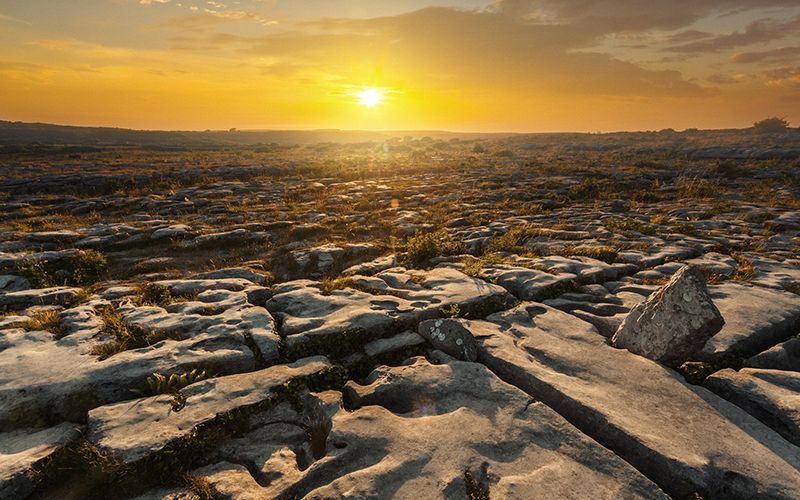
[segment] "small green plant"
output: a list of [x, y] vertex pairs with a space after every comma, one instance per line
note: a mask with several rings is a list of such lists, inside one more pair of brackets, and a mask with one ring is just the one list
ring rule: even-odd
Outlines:
[[495, 264], [502, 264], [504, 259], [492, 254], [486, 254], [479, 259], [471, 258], [465, 259], [463, 273], [472, 277], [478, 277], [481, 271], [485, 266]]
[[[63, 263], [54, 263], [44, 259], [29, 259], [17, 264], [16, 273], [28, 279], [35, 288], [44, 288], [63, 285], [87, 286], [99, 281], [106, 272], [107, 262], [103, 254], [94, 250], [83, 250]], [[58, 271], [66, 271], [66, 277], [60, 280], [56, 278]]]
[[458, 304], [454, 304], [444, 307], [440, 309], [444, 316], [450, 318], [457, 318], [462, 317], [462, 312]]
[[51, 333], [58, 339], [62, 338], [67, 333], [63, 326], [60, 315], [56, 310], [41, 310], [33, 313], [29, 321], [22, 325], [26, 331], [46, 331]]
[[55, 286], [55, 281], [53, 277], [46, 267], [48, 261], [44, 260], [27, 260], [17, 264], [16, 269], [16, 273], [28, 280], [34, 288], [46, 288]]
[[209, 378], [205, 370], [200, 371], [196, 368], [188, 372], [184, 372], [180, 374], [173, 373], [169, 377], [159, 373], [154, 373], [146, 379], [147, 385], [147, 389], [133, 389], [130, 391], [143, 396], [151, 396], [177, 392], [189, 385]]
[[511, 229], [499, 237], [494, 238], [490, 241], [488, 251], [491, 252], [513, 252], [517, 253], [522, 252], [524, 243], [531, 238], [542, 235], [544, 231], [540, 228], [532, 226], [524, 226]]

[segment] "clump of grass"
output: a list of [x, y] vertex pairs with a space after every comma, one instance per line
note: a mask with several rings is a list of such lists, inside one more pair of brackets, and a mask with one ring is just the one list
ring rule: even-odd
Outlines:
[[719, 196], [720, 192], [720, 187], [718, 183], [709, 181], [702, 178], [694, 177], [696, 178], [688, 178], [680, 179], [677, 184], [678, 192], [678, 197], [683, 199], [688, 198], [713, 198]]
[[132, 302], [135, 306], [155, 306], [163, 308], [177, 301], [172, 295], [169, 288], [151, 283], [150, 283], [138, 288]]
[[215, 500], [218, 496], [208, 480], [203, 477], [190, 474], [185, 474], [183, 479], [186, 487], [198, 496], [200, 500]]
[[126, 324], [121, 314], [111, 310], [107, 310], [100, 314], [103, 324], [102, 333], [112, 337], [112, 341], [96, 346], [91, 350], [91, 354], [99, 356], [100, 360], [106, 359], [114, 355], [127, 350], [145, 347], [169, 338], [178, 338], [164, 332], [155, 332], [146, 330]]
[[321, 291], [323, 295], [330, 295], [333, 291], [342, 289], [353, 286], [352, 279], [348, 277], [338, 277], [336, 278], [326, 277], [321, 280]]
[[22, 327], [27, 331], [46, 331], [52, 333], [55, 337], [57, 339], [63, 338], [67, 333], [64, 327], [59, 313], [54, 310], [41, 310], [33, 313], [29, 321], [23, 324]]
[[623, 232], [632, 231], [652, 236], [657, 234], [657, 229], [653, 226], [637, 219], [630, 217], [625, 217], [623, 218], [609, 218], [604, 223], [607, 229], [613, 232]]
[[464, 261], [464, 268], [462, 272], [467, 275], [473, 277], [478, 277], [481, 271], [485, 266], [495, 264], [500, 264], [504, 262], [502, 258], [492, 254], [486, 254], [478, 259], [471, 258]]
[[610, 264], [616, 262], [618, 255], [618, 251], [616, 248], [609, 246], [598, 246], [576, 245], [566, 245], [561, 249], [554, 252], [554, 253], [565, 256], [581, 256], [588, 257], [605, 262]]
[[409, 238], [405, 247], [405, 254], [402, 260], [407, 266], [418, 268], [427, 266], [433, 258], [443, 256], [456, 255], [465, 251], [464, 245], [460, 242], [454, 239], [450, 234], [442, 230], [430, 233], [423, 233], [419, 231]]
[[179, 374], [172, 373], [169, 377], [159, 373], [154, 373], [146, 379], [147, 387], [143, 389], [133, 389], [130, 391], [143, 396], [153, 396], [163, 394], [168, 394], [177, 392], [189, 385], [209, 378], [205, 370], [200, 371], [196, 368], [190, 371]]
[[29, 260], [18, 263], [16, 267], [16, 273], [28, 280], [34, 288], [46, 288], [55, 286], [55, 279], [46, 267], [47, 261], [45, 260]]
[[468, 500], [490, 500], [489, 488], [474, 478], [471, 472], [468, 469], [464, 474], [466, 494]]
[[678, 222], [669, 227], [674, 232], [684, 234], [690, 236], [699, 236], [700, 232], [695, 226], [686, 222]]
[[737, 254], [732, 256], [737, 263], [738, 264], [736, 269], [731, 276], [731, 279], [741, 281], [751, 281], [755, 277], [756, 271], [751, 261], [742, 255]]
[[523, 245], [529, 239], [543, 234], [543, 229], [532, 226], [524, 226], [511, 229], [502, 235], [491, 240], [488, 249], [489, 252], [514, 252], [518, 253], [523, 251]]
[[650, 217], [650, 221], [652, 224], [661, 225], [665, 224], [669, 221], [669, 217], [664, 215], [656, 215]]

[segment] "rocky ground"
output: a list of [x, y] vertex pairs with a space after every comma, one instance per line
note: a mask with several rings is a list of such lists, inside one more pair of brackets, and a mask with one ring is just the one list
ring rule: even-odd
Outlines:
[[0, 498], [410, 498], [800, 498], [800, 163], [788, 152], [754, 155], [707, 148], [704, 155], [681, 152], [526, 146], [518, 142], [456, 141], [394, 143], [389, 155], [381, 145], [272, 148], [269, 153], [217, 152], [200, 161], [183, 153], [140, 153], [141, 169], [108, 151], [91, 155], [7, 157], [10, 174], [0, 184]]

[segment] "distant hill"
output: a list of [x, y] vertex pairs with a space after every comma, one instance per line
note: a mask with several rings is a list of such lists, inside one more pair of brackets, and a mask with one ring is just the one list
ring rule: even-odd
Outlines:
[[379, 132], [359, 131], [324, 130], [303, 131], [299, 130], [275, 131], [207, 131], [203, 132], [191, 131], [157, 131], [102, 127], [84, 127], [31, 123], [0, 121], [0, 145], [17, 145], [37, 143], [42, 144], [69, 145], [99, 145], [160, 146], [211, 146], [265, 144], [273, 143], [282, 144], [305, 144], [325, 142], [365, 142], [385, 140], [391, 136]]

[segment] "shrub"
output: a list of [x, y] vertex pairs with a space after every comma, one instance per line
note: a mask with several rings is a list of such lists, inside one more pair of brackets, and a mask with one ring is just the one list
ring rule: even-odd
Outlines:
[[525, 226], [514, 228], [508, 231], [499, 237], [491, 239], [488, 250], [491, 252], [518, 252], [522, 250], [522, 247], [527, 240], [533, 237], [539, 236], [543, 233], [541, 228], [530, 226]]
[[135, 306], [155, 306], [163, 308], [176, 301], [169, 288], [151, 283], [150, 283], [138, 288], [135, 296], [132, 301]]
[[92, 284], [100, 280], [106, 271], [107, 265], [107, 260], [103, 254], [95, 250], [84, 250], [71, 260], [71, 275], [72, 281], [75, 285], [84, 286]]
[[412, 267], [423, 267], [429, 264], [430, 260], [436, 257], [442, 256], [455, 255], [464, 252], [464, 247], [462, 243], [453, 239], [451, 235], [443, 230], [430, 233], [423, 233], [418, 231], [412, 236], [408, 240], [405, 247], [406, 253], [403, 260], [408, 265]]
[[[18, 263], [16, 267], [16, 272], [30, 281], [35, 288], [43, 288], [61, 285], [87, 286], [99, 281], [106, 272], [107, 262], [103, 254], [94, 250], [84, 250], [62, 263], [55, 263], [44, 260], [29, 260]], [[67, 277], [60, 280], [56, 278], [58, 271], [67, 271]]]
[[756, 122], [753, 124], [753, 128], [756, 133], [763, 134], [768, 134], [781, 133], [787, 130], [790, 124], [787, 120], [777, 117], [771, 117]]

